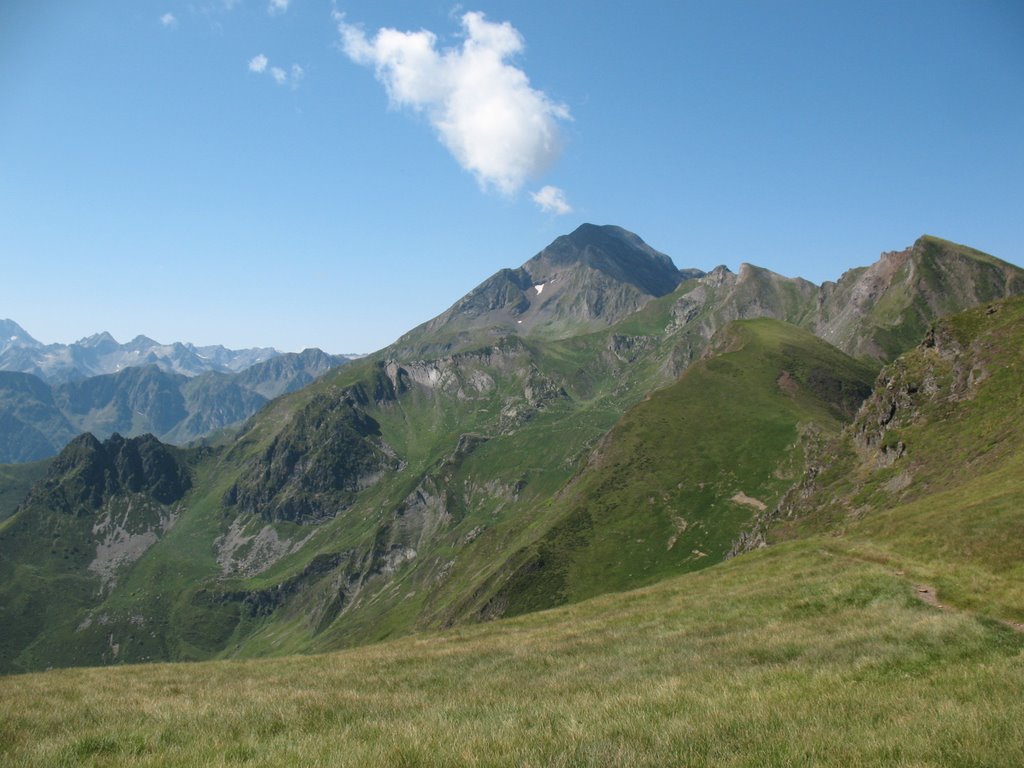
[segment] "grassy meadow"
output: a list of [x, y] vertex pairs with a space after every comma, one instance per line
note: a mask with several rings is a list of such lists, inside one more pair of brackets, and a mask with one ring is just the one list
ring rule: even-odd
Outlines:
[[893, 567], [830, 551], [825, 537], [781, 545], [635, 591], [608, 595], [555, 610], [330, 654], [276, 659], [71, 669], [0, 678], [0, 764], [23, 766], [193, 766], [198, 765], [449, 766], [663, 766], [667, 765], [1020, 766], [1024, 759], [1024, 635], [994, 620], [926, 605], [915, 598], [914, 584]]

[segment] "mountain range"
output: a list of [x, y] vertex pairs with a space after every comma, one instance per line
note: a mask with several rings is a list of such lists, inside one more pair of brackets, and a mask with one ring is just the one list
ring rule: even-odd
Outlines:
[[[0, 464], [37, 461], [55, 455], [75, 436], [87, 431], [103, 439], [117, 432], [128, 437], [148, 433], [175, 444], [183, 444], [245, 420], [272, 398], [305, 386], [327, 370], [349, 361], [355, 356], [329, 355], [315, 348], [298, 353], [281, 353], [274, 350], [247, 350], [236, 352], [220, 347], [202, 348], [211, 354], [201, 358], [196, 348], [184, 344], [148, 346], [137, 339], [127, 345], [117, 345], [105, 333], [72, 345], [31, 346], [33, 340], [10, 321], [3, 321], [6, 331], [12, 331], [22, 346], [9, 346], [0, 358], [8, 366], [31, 363], [32, 371], [49, 371], [50, 381], [42, 380], [36, 373], [0, 369]], [[117, 367], [116, 372], [85, 376], [83, 372]], [[77, 367], [62, 367], [70, 359]], [[191, 363], [201, 360], [206, 369]]]
[[282, 354], [274, 348], [257, 348], [233, 350], [217, 345], [198, 347], [190, 343], [162, 344], [141, 334], [125, 344], [118, 343], [108, 332], [97, 333], [70, 344], [43, 344], [35, 339], [12, 319], [0, 320], [0, 370], [30, 373], [52, 385], [117, 372], [127, 368], [154, 365], [162, 370], [191, 377], [207, 372], [231, 373], [238, 372]]
[[[1011, 358], [1020, 352], [1024, 270], [977, 251], [929, 236], [820, 286], [744, 263], [739, 271], [683, 269], [622, 228], [584, 225], [522, 264], [491, 276], [444, 312], [375, 354], [353, 361], [264, 406], [236, 433], [213, 445], [180, 450], [148, 437], [74, 438], [0, 529], [0, 669], [17, 672], [50, 666], [261, 656], [330, 650], [401, 635], [523, 614], [646, 585], [713, 565], [757, 546], [839, 525], [826, 507], [866, 519], [875, 506], [905, 502], [933, 512], [942, 451], [919, 449], [919, 432], [978, 408], [958, 450], [969, 461], [1019, 455], [1016, 418], [992, 416], [998, 398], [1020, 383]], [[950, 325], [938, 319], [980, 305]], [[998, 616], [1017, 608], [993, 600]], [[912, 467], [903, 459], [915, 455], [928, 467]], [[995, 464], [1009, 479], [1012, 465]]]

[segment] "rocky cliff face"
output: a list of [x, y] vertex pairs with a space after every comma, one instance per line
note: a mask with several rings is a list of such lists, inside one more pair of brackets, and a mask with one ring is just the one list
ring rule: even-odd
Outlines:
[[817, 309], [809, 326], [817, 335], [854, 356], [890, 360], [919, 342], [935, 318], [985, 303], [1024, 293], [1024, 270], [981, 252], [930, 236], [922, 236], [907, 250], [885, 253], [870, 267], [848, 271], [836, 282], [822, 285]]
[[276, 437], [260, 457], [251, 463], [222, 499], [226, 505], [268, 520], [283, 520], [300, 523], [318, 522], [335, 516], [350, 504], [356, 493], [376, 483], [385, 472], [399, 468], [401, 462], [381, 437], [379, 424], [360, 407], [360, 394], [352, 391], [330, 391], [312, 398], [289, 425]]
[[813, 434], [807, 436], [807, 458], [804, 476], [784, 495], [776, 507], [761, 515], [755, 526], [734, 544], [733, 555], [768, 543], [775, 528], [811, 516], [822, 527], [858, 518], [869, 508], [882, 508], [928, 493], [931, 486], [940, 487], [947, 478], [968, 470], [963, 455], [996, 461], [999, 454], [993, 446], [1015, 446], [1016, 412], [1012, 406], [1002, 419], [993, 419], [993, 404], [970, 406], [995, 376], [1012, 391], [1020, 388], [1013, 384], [1024, 315], [1024, 299], [1017, 298], [996, 302], [934, 322], [920, 344], [882, 369], [869, 396], [839, 437], [828, 442]]
[[26, 501], [26, 507], [44, 503], [49, 508], [55, 508], [70, 514], [86, 514], [100, 507], [110, 498], [122, 493], [143, 494], [162, 504], [171, 504], [181, 499], [192, 485], [189, 473], [170, 447], [164, 445], [151, 435], [128, 439], [116, 434], [103, 443], [87, 432], [73, 440], [52, 463], [44, 480], [33, 489]]

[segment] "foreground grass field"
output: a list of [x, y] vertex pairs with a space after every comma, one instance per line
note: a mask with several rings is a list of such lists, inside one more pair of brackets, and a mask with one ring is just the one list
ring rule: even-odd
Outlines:
[[1021, 766], [1024, 757], [1024, 636], [998, 622], [963, 612], [943, 611], [916, 600], [914, 584], [893, 568], [834, 551], [825, 537], [776, 547], [634, 592], [610, 595], [544, 613], [328, 655], [254, 661], [68, 670], [0, 678], [0, 764], [31, 766], [144, 766], [245, 765], [249, 766], [650, 765]]

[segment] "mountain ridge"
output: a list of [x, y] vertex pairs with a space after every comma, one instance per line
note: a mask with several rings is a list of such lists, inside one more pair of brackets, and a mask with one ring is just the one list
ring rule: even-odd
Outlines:
[[[167, 371], [155, 364], [129, 367], [116, 372], [50, 385], [30, 373], [0, 372], [0, 464], [35, 461], [56, 455], [71, 438], [86, 431], [104, 439], [117, 432], [131, 437], [150, 432], [169, 443], [184, 444], [240, 423], [272, 399], [305, 386], [334, 367], [348, 363], [349, 357], [328, 355], [317, 349], [308, 349], [300, 353], [283, 353], [233, 374], [209, 371], [191, 377]], [[101, 345], [106, 343], [101, 337], [95, 341]]]
[[[44, 344], [35, 339], [13, 320], [0, 320], [0, 371], [13, 371], [33, 374], [50, 384], [60, 384], [100, 375], [115, 373], [126, 368], [153, 364], [168, 372], [193, 377], [206, 372], [237, 373], [286, 353], [271, 347], [262, 347], [233, 350], [220, 345], [197, 346], [189, 342], [173, 342], [165, 345], [139, 333], [125, 344], [120, 343], [107, 331], [92, 334], [69, 344]], [[344, 354], [334, 356], [354, 360], [359, 355]]]
[[[49, 663], [254, 656], [326, 650], [501, 614], [494, 596], [517, 594], [516, 574], [531, 576], [525, 608], [542, 607], [712, 563], [754, 518], [754, 502], [772, 503], [786, 477], [796, 479], [817, 438], [836, 426], [840, 411], [814, 405], [820, 393], [841, 402], [900, 345], [940, 303], [917, 295], [965, 275], [964, 288], [935, 294], [957, 305], [991, 293], [999, 275], [1002, 292], [1017, 290], [1019, 269], [954, 247], [926, 242], [909, 258], [914, 268], [892, 270], [886, 280], [858, 284], [868, 269], [854, 271], [826, 303], [820, 286], [748, 265], [735, 274], [723, 268], [676, 282], [675, 290], [644, 301], [612, 324], [576, 322], [563, 293], [558, 325], [517, 332], [518, 323], [494, 324], [489, 299], [502, 311], [522, 300], [512, 289], [466, 295], [481, 300], [431, 338], [420, 332], [268, 404], [223, 445], [182, 454], [196, 478], [166, 534], [155, 538], [138, 558], [102, 580], [96, 572], [69, 571], [90, 595], [78, 609], [6, 658], [10, 669]], [[670, 415], [678, 405], [709, 425], [728, 422], [731, 407], [711, 401], [727, 391], [766, 404], [758, 417], [774, 424], [777, 439], [757, 452], [758, 468], [729, 476], [718, 458], [702, 471], [708, 478], [681, 478], [647, 493], [636, 485], [693, 462], [657, 447], [679, 442]], [[645, 534], [587, 508], [616, 489], [582, 500], [600, 546], [560, 548], [561, 552], [590, 551], [585, 568], [601, 578], [570, 576], [567, 590], [540, 577], [547, 567], [530, 557], [552, 541], [596, 541], [594, 533], [564, 525], [573, 481], [608, 440], [618, 443], [646, 419], [669, 438], [622, 454], [615, 474], [622, 482], [623, 520], [658, 522]], [[810, 333], [819, 321], [858, 285], [868, 285], [861, 310], [836, 327], [856, 327], [854, 338], [886, 341], [869, 346], [858, 361]], [[782, 340], [765, 359], [791, 362], [736, 365], [741, 328], [761, 329], [763, 338]], [[9, 532], [19, 519], [37, 517], [42, 527], [51, 510], [24, 506], [0, 532], [0, 550], [14, 558], [28, 544]], [[675, 532], [666, 505], [689, 505], [677, 483], [724, 514], [679, 514], [688, 528]], [[725, 372], [672, 405], [680, 373], [696, 380], [712, 369]], [[716, 430], [694, 428], [685, 437], [697, 453]], [[848, 390], [819, 371], [853, 371]], [[932, 256], [949, 262], [918, 280]], [[749, 436], [734, 424], [720, 433], [745, 442]], [[102, 543], [85, 536], [78, 548], [99, 552]], [[142, 638], [135, 628], [140, 616], [154, 634]], [[560, 562], [579, 575], [583, 563], [569, 558]], [[17, 589], [17, 576], [5, 575], [7, 591]], [[498, 281], [514, 285], [514, 269]]]

